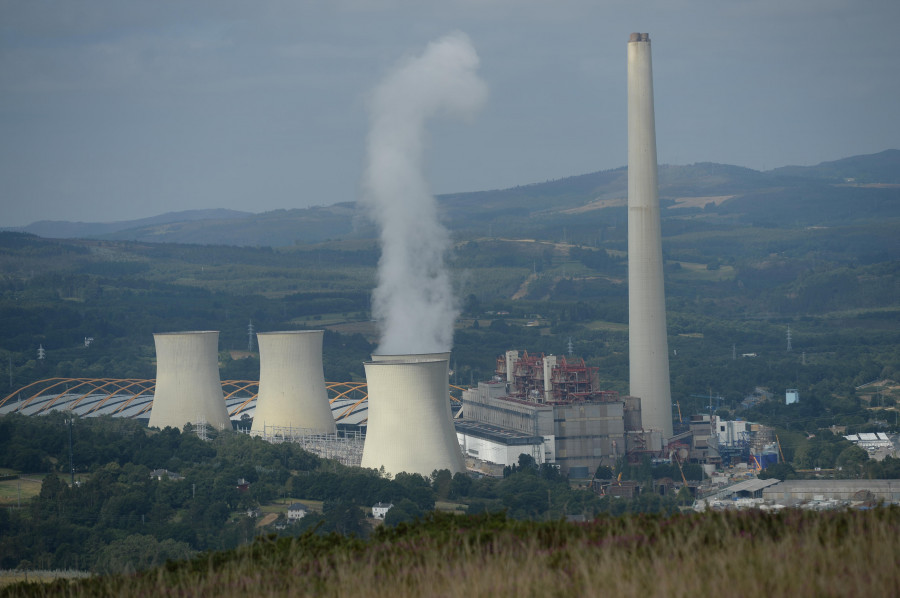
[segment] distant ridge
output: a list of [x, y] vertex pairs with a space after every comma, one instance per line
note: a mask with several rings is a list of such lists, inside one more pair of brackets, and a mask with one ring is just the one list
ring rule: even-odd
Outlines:
[[[664, 208], [663, 220], [682, 221], [681, 226], [748, 226], [830, 226], [856, 222], [862, 223], [900, 217], [900, 150], [892, 149], [874, 154], [851, 157], [810, 166], [787, 166], [766, 171], [710, 162], [659, 166], [660, 198]], [[254, 213], [223, 209], [195, 210], [169, 213], [138, 220], [107, 223], [44, 221], [9, 229], [51, 238], [79, 238], [168, 243], [278, 247], [340, 239], [373, 238], [372, 225], [354, 203], [346, 202], [328, 206]], [[503, 189], [438, 195], [443, 223], [452, 230], [469, 237], [489, 235], [546, 235], [551, 228], [560, 239], [569, 231], [598, 229], [624, 222], [627, 191], [627, 167], [613, 169]]]
[[246, 217], [253, 213], [220, 208], [212, 209], [190, 210], [166, 213], [156, 216], [134, 220], [105, 223], [95, 223], [60, 221], [46, 220], [38, 221], [23, 227], [13, 227], [4, 229], [22, 232], [26, 232], [47, 238], [94, 238], [136, 228], [180, 222], [235, 219]]

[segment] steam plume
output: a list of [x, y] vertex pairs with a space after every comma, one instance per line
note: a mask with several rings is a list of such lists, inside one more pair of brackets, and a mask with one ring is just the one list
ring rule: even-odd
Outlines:
[[363, 202], [380, 228], [382, 252], [378, 269], [378, 284], [373, 295], [373, 312], [382, 333], [378, 353], [390, 354], [443, 352], [452, 348], [453, 324], [458, 311], [444, 259], [450, 245], [450, 235], [438, 221], [436, 201], [430, 192], [423, 173], [423, 154], [426, 137], [425, 121], [434, 115], [465, 117], [474, 113], [483, 103], [487, 95], [486, 84], [476, 75], [479, 59], [467, 36], [461, 33], [453, 33], [429, 44], [422, 55], [405, 60], [377, 86], [371, 99], [371, 126], [368, 140]]

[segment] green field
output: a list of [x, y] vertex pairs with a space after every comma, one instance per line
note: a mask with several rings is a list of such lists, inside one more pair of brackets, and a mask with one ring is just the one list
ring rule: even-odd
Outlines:
[[0, 481], [0, 506], [15, 506], [21, 501], [23, 503], [40, 493], [42, 479], [44, 475], [28, 475], [15, 480], [8, 480]]

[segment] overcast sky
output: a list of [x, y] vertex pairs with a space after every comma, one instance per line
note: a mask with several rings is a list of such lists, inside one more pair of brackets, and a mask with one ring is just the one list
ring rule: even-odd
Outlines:
[[649, 32], [652, 41], [659, 162], [674, 164], [714, 161], [764, 170], [791, 164], [806, 165], [900, 147], [900, 3], [896, 0], [331, 0], [79, 0], [0, 0], [0, 226], [20, 226], [38, 220], [116, 221], [151, 216], [170, 211], [221, 207], [256, 212], [358, 200], [368, 125], [367, 96], [401, 58], [420, 53], [429, 42], [455, 30], [468, 34], [481, 60], [480, 74], [490, 88], [487, 104], [471, 122], [435, 120], [431, 125], [427, 176], [434, 193], [497, 189], [626, 165], [625, 55], [630, 32]]

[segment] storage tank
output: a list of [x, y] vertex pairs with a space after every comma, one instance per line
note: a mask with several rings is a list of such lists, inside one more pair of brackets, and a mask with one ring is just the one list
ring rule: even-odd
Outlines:
[[324, 330], [257, 333], [260, 356], [260, 378], [258, 395], [251, 433], [260, 434], [283, 432], [291, 429], [297, 433], [322, 434], [334, 434], [336, 430], [324, 380], [322, 352]]
[[448, 388], [448, 359], [428, 359], [424, 356], [411, 355], [401, 360], [375, 360], [364, 363], [368, 388], [368, 425], [361, 463], [361, 467], [379, 469], [384, 466], [386, 472], [392, 475], [405, 472], [430, 476], [433, 471], [446, 469], [453, 473], [465, 471], [465, 464], [452, 421]]
[[221, 430], [231, 426], [224, 399], [218, 368], [218, 331], [188, 331], [190, 332], [154, 333], [157, 362], [157, 372], [153, 404], [148, 425], [152, 427], [162, 428], [169, 426], [181, 430], [186, 423], [198, 424], [205, 423]]

